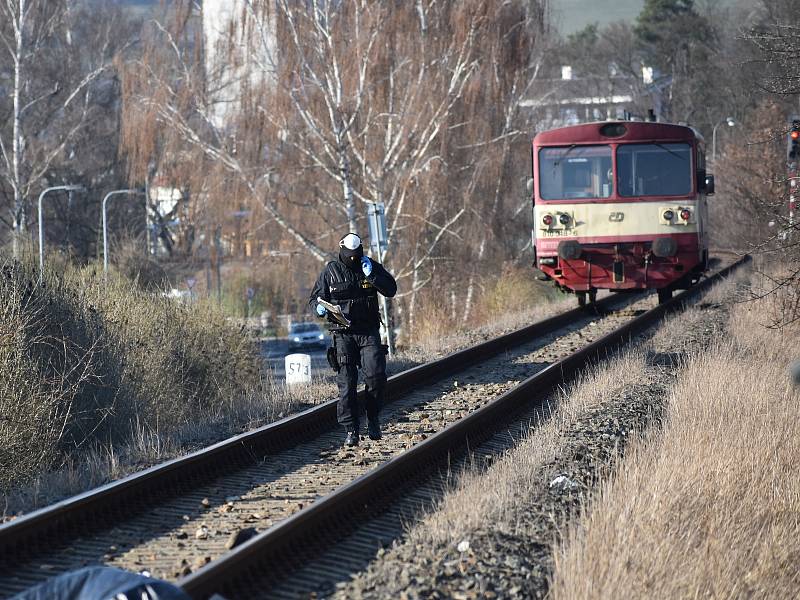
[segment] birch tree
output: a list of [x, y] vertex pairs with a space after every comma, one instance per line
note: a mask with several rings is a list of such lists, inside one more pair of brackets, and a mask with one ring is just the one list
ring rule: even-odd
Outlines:
[[349, 230], [358, 230], [357, 217], [369, 203], [384, 203], [388, 222], [389, 250], [377, 258], [384, 261], [390, 258], [398, 280], [411, 279], [406, 294], [413, 295], [430, 280], [422, 272], [445, 236], [456, 235], [456, 225], [466, 212], [463, 202], [454, 204], [432, 178], [446, 179], [446, 156], [442, 153], [455, 110], [478, 67], [478, 37], [487, 25], [486, 14], [472, 6], [424, 2], [389, 7], [380, 3], [349, 2], [336, 5], [317, 1], [309, 12], [286, 0], [279, 0], [280, 18], [286, 25], [288, 57], [283, 64], [281, 81], [290, 82], [285, 109], [270, 113], [270, 120], [279, 130], [292, 131], [294, 121], [304, 124], [297, 135], [289, 136], [286, 142], [302, 160], [302, 167], [333, 183], [319, 201], [342, 215]]
[[112, 37], [106, 36], [106, 45], [94, 56], [82, 55], [81, 60], [72, 60], [75, 56], [66, 15], [67, 0], [6, 0], [0, 4], [0, 69], [7, 75], [8, 87], [0, 102], [0, 180], [5, 208], [0, 222], [11, 230], [14, 254], [18, 255], [30, 222], [32, 195], [48, 183], [47, 178], [55, 164], [72, 153], [71, 142], [89, 120], [92, 104], [93, 83], [109, 68], [111, 61], [109, 51]]
[[[180, 23], [154, 25], [152, 38], [141, 60], [130, 64], [124, 79], [126, 105], [124, 131], [133, 173], [140, 174], [156, 155], [178, 179], [191, 182], [195, 198], [202, 197], [224, 222], [226, 211], [241, 211], [245, 204], [260, 215], [249, 224], [275, 244], [288, 240], [319, 261], [328, 260], [339, 236], [348, 230], [363, 230], [366, 207], [376, 201], [385, 204], [389, 229], [389, 250], [381, 256], [401, 281], [401, 298], [411, 319], [419, 292], [435, 280], [438, 265], [471, 256], [463, 250], [466, 232], [480, 230], [485, 239], [503, 228], [494, 221], [504, 208], [508, 188], [515, 143], [527, 135], [518, 121], [518, 104], [536, 73], [531, 67], [531, 52], [544, 20], [544, 2], [469, 0], [462, 2], [423, 0], [406, 3], [308, 0], [236, 0], [228, 35], [216, 44], [224, 59], [202, 70], [192, 49], [200, 45]], [[221, 83], [235, 82], [237, 94], [220, 93]]]
[[[204, 79], [188, 47], [196, 44], [181, 43], [182, 30], [157, 23], [151, 44], [142, 59], [131, 65], [126, 78], [126, 140], [138, 174], [154, 154], [173, 157], [191, 148], [211, 165], [199, 186], [209, 189], [222, 180], [230, 187], [233, 176], [236, 188], [261, 206], [267, 218], [319, 260], [327, 260], [329, 250], [316, 244], [317, 233], [313, 227], [334, 221], [351, 230], [358, 229], [357, 207], [369, 201], [404, 207], [403, 189], [386, 179], [401, 171], [408, 181], [434, 160], [435, 142], [453, 105], [474, 69], [474, 25], [451, 53], [421, 62], [418, 56], [400, 56], [385, 75], [377, 42], [381, 34], [392, 35], [391, 12], [379, 3], [311, 1], [310, 6], [287, 0], [278, 0], [276, 9], [266, 0], [242, 0], [237, 22], [231, 25], [227, 57], [233, 71], [241, 64], [241, 47], [231, 42], [244, 37], [249, 71], [238, 79], [239, 96], [222, 124], [214, 120], [219, 94], [215, 82], [236, 80], [236, 76], [216, 70]], [[319, 219], [309, 222], [308, 215], [291, 215], [294, 208], [288, 187], [313, 174], [317, 179], [311, 185]], [[426, 104], [435, 90], [431, 84], [441, 71], [449, 77], [443, 96], [435, 106]], [[376, 160], [373, 140], [380, 135], [384, 155]], [[280, 169], [284, 186], [275, 186], [269, 176]], [[284, 48], [279, 60], [273, 55], [276, 37]], [[383, 107], [377, 99], [388, 90], [388, 100]]]
[[[513, 143], [527, 136], [519, 120], [519, 101], [528, 93], [541, 63], [539, 48], [546, 29], [546, 2], [506, 2], [501, 5], [477, 0], [457, 3], [421, 1], [391, 6], [354, 2], [345, 9], [317, 2], [309, 13], [284, 0], [278, 3], [282, 16], [289, 24], [289, 39], [280, 46], [291, 48], [295, 60], [284, 61], [281, 80], [297, 83], [286, 96], [289, 109], [272, 112], [270, 119], [280, 130], [300, 132], [287, 140], [307, 170], [326, 176], [342, 189], [342, 196], [329, 198], [330, 206], [343, 205], [351, 228], [353, 207], [381, 201], [386, 207], [391, 248], [379, 258], [390, 261], [398, 280], [408, 280], [400, 296], [408, 296], [408, 319], [412, 326], [418, 292], [433, 281], [436, 261], [447, 260], [474, 265], [466, 232], [475, 230], [484, 249], [488, 238], [498, 231], [495, 220], [507, 196]], [[468, 316], [474, 271], [468, 267], [467, 306], [464, 314]], [[298, 119], [305, 127], [292, 127]], [[458, 295], [463, 298], [463, 280]]]

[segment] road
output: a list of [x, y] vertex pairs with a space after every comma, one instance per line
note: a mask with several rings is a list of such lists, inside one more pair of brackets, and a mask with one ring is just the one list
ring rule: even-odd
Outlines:
[[326, 361], [326, 349], [329, 341], [326, 339], [324, 348], [315, 347], [307, 349], [289, 350], [289, 343], [287, 338], [274, 338], [260, 341], [260, 354], [267, 364], [276, 380], [285, 380], [285, 355], [293, 353], [301, 353], [311, 355], [311, 361], [312, 377], [316, 377], [322, 374], [330, 374], [332, 372]]

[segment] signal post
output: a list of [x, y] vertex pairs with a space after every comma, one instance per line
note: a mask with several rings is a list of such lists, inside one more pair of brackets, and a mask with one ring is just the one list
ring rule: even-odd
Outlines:
[[790, 119], [790, 126], [787, 141], [787, 176], [789, 183], [789, 201], [788, 228], [784, 235], [784, 240], [794, 228], [794, 219], [797, 206], [797, 191], [799, 177], [798, 176], [798, 161], [800, 158], [800, 117], [793, 115]]

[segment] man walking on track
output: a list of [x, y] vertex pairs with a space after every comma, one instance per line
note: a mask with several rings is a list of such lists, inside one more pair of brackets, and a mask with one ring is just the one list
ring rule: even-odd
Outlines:
[[378, 293], [393, 298], [397, 289], [396, 282], [381, 264], [364, 256], [361, 238], [354, 233], [348, 233], [339, 242], [339, 260], [329, 262], [318, 277], [309, 297], [309, 306], [318, 316], [326, 318], [332, 334], [333, 343], [328, 352], [329, 363], [337, 372], [338, 399], [337, 419], [346, 429], [345, 446], [356, 446], [360, 441], [360, 409], [357, 398], [358, 367], [361, 366], [366, 388], [366, 412], [368, 420], [368, 435], [371, 440], [381, 439], [379, 411], [384, 401], [386, 382], [386, 347], [382, 345], [379, 331], [380, 317]]

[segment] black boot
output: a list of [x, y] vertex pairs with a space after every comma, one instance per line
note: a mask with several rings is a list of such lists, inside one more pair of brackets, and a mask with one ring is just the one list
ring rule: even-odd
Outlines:
[[347, 432], [345, 441], [344, 445], [348, 447], [353, 447], [359, 445], [359, 440], [360, 434], [358, 425], [353, 426], [347, 426], [346, 430]]
[[377, 418], [371, 418], [368, 422], [368, 435], [371, 440], [381, 440], [382, 436], [380, 424]]

